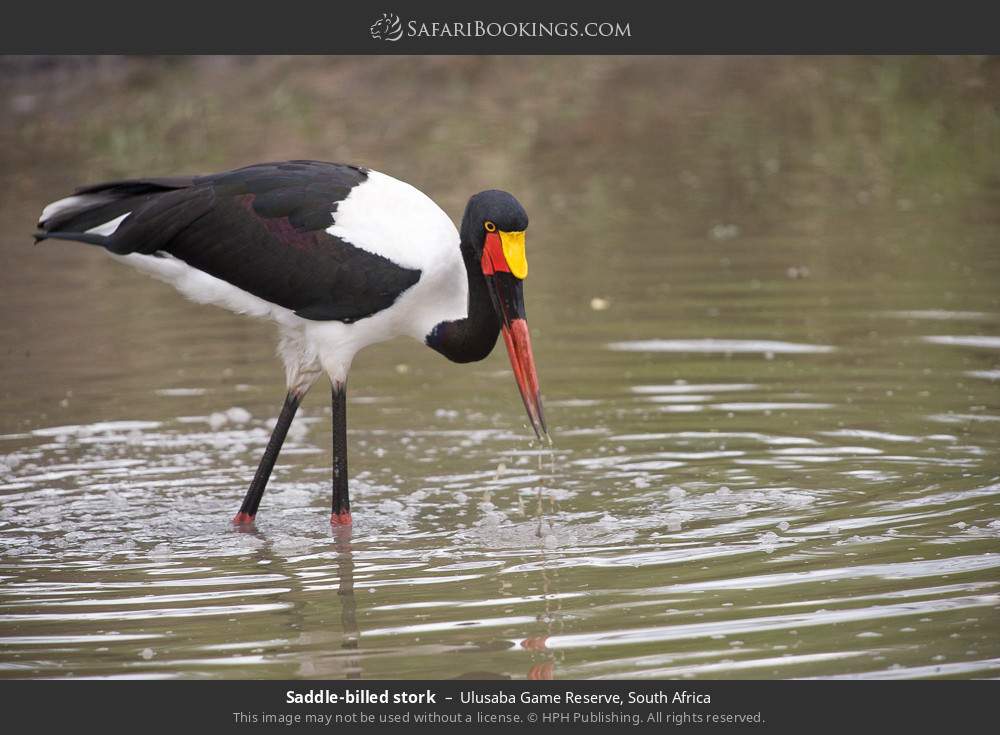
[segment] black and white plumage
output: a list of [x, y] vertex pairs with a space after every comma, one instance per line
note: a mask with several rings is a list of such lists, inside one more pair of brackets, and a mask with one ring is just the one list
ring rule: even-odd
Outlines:
[[170, 283], [190, 299], [277, 322], [280, 335], [279, 352], [285, 365], [288, 397], [237, 521], [252, 521], [284, 436], [302, 397], [324, 372], [332, 380], [334, 397], [334, 520], [350, 522], [346, 459], [346, 382], [352, 359], [363, 347], [401, 335], [412, 336], [459, 363], [485, 358], [503, 333], [521, 394], [536, 434], [546, 432], [524, 313], [522, 282], [528, 270], [523, 250], [527, 216], [515, 197], [493, 189], [471, 197], [459, 232], [436, 203], [412, 186], [375, 171], [348, 165], [310, 161], [257, 164], [215, 175], [125, 180], [89, 186], [44, 208], [35, 240], [62, 239], [100, 246], [117, 259]]
[[111, 182], [85, 188], [69, 200], [53, 205], [55, 212], [40, 223], [48, 237], [67, 237], [97, 244], [118, 255], [148, 255], [179, 259], [193, 268], [223, 280], [233, 286], [306, 319], [353, 322], [389, 307], [400, 294], [419, 280], [421, 271], [396, 264], [386, 257], [354, 245], [331, 232], [336, 206], [369, 177], [365, 171], [354, 167], [313, 162], [256, 165], [217, 175], [188, 178]]

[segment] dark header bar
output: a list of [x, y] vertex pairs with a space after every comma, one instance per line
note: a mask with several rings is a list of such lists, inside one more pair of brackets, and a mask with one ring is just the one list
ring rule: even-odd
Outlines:
[[0, 52], [8, 54], [187, 53], [448, 54], [511, 53], [517, 54], [774, 53], [988, 53], [1000, 50], [1000, 39], [989, 3], [827, 3], [707, 0], [680, 2], [621, 0], [603, 3], [544, 3], [515, 0], [485, 4], [439, 0], [363, 3], [340, 0], [224, 1], [193, 3], [180, 1], [139, 3], [118, 0], [95, 3], [18, 3], [7, 10], [0, 26]]

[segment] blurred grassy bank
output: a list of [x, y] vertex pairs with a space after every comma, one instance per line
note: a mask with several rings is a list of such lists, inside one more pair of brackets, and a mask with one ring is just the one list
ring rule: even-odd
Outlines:
[[1000, 60], [975, 57], [352, 57], [10, 58], [0, 59], [0, 188], [5, 196], [32, 199], [39, 184], [61, 190], [83, 181], [129, 176], [218, 170], [258, 161], [301, 157], [353, 162], [390, 172], [428, 191], [456, 217], [468, 193], [489, 186], [506, 187], [538, 206], [579, 219], [600, 212], [591, 226], [604, 230], [625, 216], [662, 219], [694, 234], [739, 216], [743, 232], [775, 227], [787, 207], [835, 211], [880, 207], [907, 210], [975, 196], [997, 186], [1000, 155]]

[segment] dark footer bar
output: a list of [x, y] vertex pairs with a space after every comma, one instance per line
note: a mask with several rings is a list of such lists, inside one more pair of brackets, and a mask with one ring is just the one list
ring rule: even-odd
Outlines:
[[771, 732], [810, 732], [812, 728], [909, 729], [920, 732], [991, 721], [998, 683], [983, 681], [876, 681], [550, 682], [481, 682], [477, 681], [345, 683], [341, 682], [239, 681], [9, 681], [0, 683], [5, 723], [38, 722], [49, 732], [84, 726], [102, 733], [150, 731], [241, 733], [309, 728], [433, 728], [447, 730], [486, 725], [541, 731], [587, 728], [628, 727], [658, 730], [676, 726], [691, 729], [745, 728]]

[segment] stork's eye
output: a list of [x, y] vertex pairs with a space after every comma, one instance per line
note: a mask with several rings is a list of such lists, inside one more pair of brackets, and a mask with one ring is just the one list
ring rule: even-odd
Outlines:
[[493, 232], [496, 230], [496, 226], [493, 222], [489, 221], [485, 221], [484, 227], [487, 232]]

